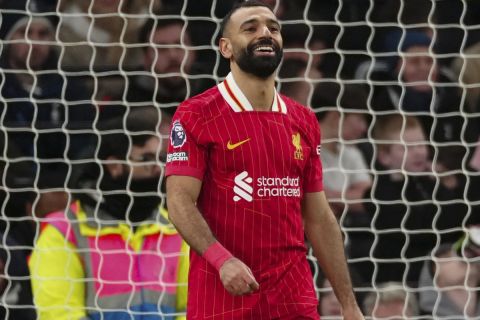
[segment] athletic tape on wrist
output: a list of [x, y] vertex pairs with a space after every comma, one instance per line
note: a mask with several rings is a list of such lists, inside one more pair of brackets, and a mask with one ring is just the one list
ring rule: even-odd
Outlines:
[[233, 255], [217, 241], [208, 247], [203, 254], [203, 257], [213, 266], [214, 266], [217, 271], [219, 271], [223, 264], [229, 259], [233, 257]]

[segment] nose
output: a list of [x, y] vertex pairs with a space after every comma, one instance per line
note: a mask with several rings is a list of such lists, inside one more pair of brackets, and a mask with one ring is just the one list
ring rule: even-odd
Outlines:
[[172, 61], [178, 65], [180, 65], [181, 64], [184, 58], [185, 54], [185, 50], [181, 48], [171, 47], [173, 48], [169, 48], [166, 55], [172, 64]]
[[423, 59], [421, 59], [419, 68], [422, 70], [429, 72], [434, 66], [434, 62], [432, 58], [430, 57], [423, 57]]
[[408, 146], [408, 151], [412, 154], [416, 156], [420, 156], [424, 154], [426, 150], [426, 148], [423, 144], [413, 143], [412, 144]]
[[42, 36], [39, 32], [33, 31], [28, 33], [28, 39], [34, 41], [39, 41], [44, 40]]
[[267, 25], [263, 25], [263, 27], [261, 29], [261, 33], [263, 37], [271, 37], [271, 32], [268, 26]]

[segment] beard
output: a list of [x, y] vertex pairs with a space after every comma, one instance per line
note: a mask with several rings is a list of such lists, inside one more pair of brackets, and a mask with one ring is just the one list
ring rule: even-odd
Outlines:
[[[236, 60], [237, 63], [241, 70], [247, 73], [251, 74], [260, 78], [265, 79], [272, 75], [275, 71], [279, 65], [282, 59], [283, 55], [283, 49], [276, 44], [273, 40], [269, 39], [262, 39], [255, 43], [249, 44], [244, 50], [240, 52]], [[255, 56], [255, 48], [263, 45], [272, 46], [274, 52], [274, 56]]]

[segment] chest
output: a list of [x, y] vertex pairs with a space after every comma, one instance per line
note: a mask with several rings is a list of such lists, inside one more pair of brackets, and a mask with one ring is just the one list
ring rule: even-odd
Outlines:
[[244, 113], [234, 113], [226, 117], [221, 117], [214, 119], [208, 124], [209, 130], [208, 139], [209, 153], [209, 165], [215, 167], [216, 171], [226, 174], [241, 172], [245, 170], [254, 174], [277, 174], [281, 173], [290, 174], [294, 173], [299, 174], [304, 169], [311, 152], [311, 142], [305, 124], [297, 122], [293, 118], [281, 113], [265, 112], [246, 112]]

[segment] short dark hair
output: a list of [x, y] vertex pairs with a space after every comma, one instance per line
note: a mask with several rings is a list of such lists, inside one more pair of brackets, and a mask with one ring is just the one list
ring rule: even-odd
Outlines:
[[226, 15], [222, 20], [220, 24], [220, 35], [223, 36], [226, 28], [230, 20], [232, 15], [238, 10], [242, 8], [259, 7], [263, 7], [268, 8], [273, 14], [273, 11], [271, 7], [265, 3], [261, 1], [255, 0], [248, 0], [246, 1], [238, 1]]

